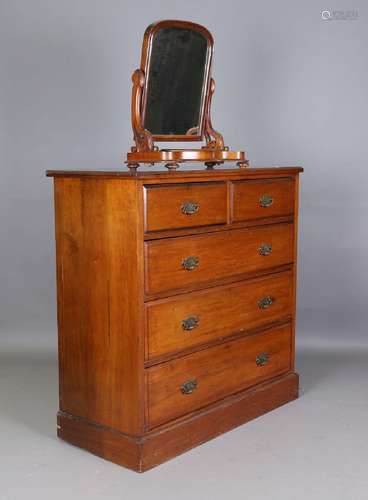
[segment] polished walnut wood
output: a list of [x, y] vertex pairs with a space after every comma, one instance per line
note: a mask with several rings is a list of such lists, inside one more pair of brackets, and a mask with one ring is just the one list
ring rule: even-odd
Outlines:
[[164, 179], [166, 183], [174, 183], [181, 182], [187, 179], [193, 182], [208, 181], [248, 180], [287, 177], [293, 177], [299, 173], [303, 172], [303, 168], [298, 166], [282, 167], [263, 167], [251, 167], [245, 171], [231, 168], [223, 168], [216, 171], [200, 170], [185, 170], [178, 172], [170, 173], [166, 171], [153, 171], [147, 170], [139, 171], [133, 174], [131, 172], [118, 170], [48, 170], [46, 175], [50, 177], [77, 177], [118, 178], [135, 182], [138, 180], [143, 180], [145, 184], [154, 184], [161, 183]]
[[[147, 378], [148, 392], [148, 427], [152, 428], [221, 399], [226, 396], [288, 371], [291, 363], [291, 331], [290, 324], [252, 336], [248, 336], [238, 339], [161, 364], [148, 368]], [[263, 365], [256, 362], [263, 353], [268, 358]], [[190, 393], [185, 394], [185, 383], [194, 385]]]
[[[60, 392], [60, 410], [58, 416], [58, 435], [65, 440], [137, 471], [143, 471], [229, 429], [297, 397], [298, 378], [294, 371], [298, 189], [299, 167], [162, 173], [84, 172], [51, 171], [47, 174], [54, 177], [56, 238]], [[188, 257], [196, 257], [199, 262], [192, 270], [182, 264]], [[272, 205], [266, 198], [266, 207], [258, 206], [261, 196], [273, 197]]]
[[219, 151], [207, 149], [198, 149], [188, 150], [182, 149], [160, 150], [156, 149], [152, 151], [135, 152], [135, 151], [127, 153], [127, 165], [130, 169], [135, 170], [139, 167], [139, 164], [146, 164], [165, 163], [168, 169], [171, 165], [173, 170], [176, 170], [180, 165], [180, 163], [192, 162], [198, 162], [207, 163], [214, 166], [226, 162], [241, 162], [246, 164], [245, 153], [241, 151], [228, 151], [230, 150]]
[[274, 180], [274, 179], [254, 181], [241, 181], [233, 183], [233, 194], [234, 200], [232, 218], [232, 222], [238, 222], [267, 217], [272, 217], [283, 216], [293, 214], [294, 208], [294, 186], [293, 181], [289, 178]]
[[208, 406], [203, 410], [193, 413], [190, 418], [178, 419], [175, 424], [166, 424], [152, 431], [148, 431], [141, 437], [130, 436], [107, 427], [62, 412], [58, 412], [58, 437], [72, 444], [86, 449], [95, 454], [111, 461], [139, 472], [144, 472], [155, 466], [242, 424], [256, 418], [297, 398], [299, 382], [297, 373], [290, 373], [283, 376], [275, 378], [269, 382], [257, 385], [247, 390], [237, 393]]
[[223, 224], [227, 222], [227, 186], [225, 182], [214, 182], [210, 183], [192, 183], [178, 184], [174, 186], [170, 185], [148, 186], [144, 187], [145, 211], [145, 228], [147, 232], [154, 231], [180, 228], [181, 227], [190, 227]]
[[[169, 295], [180, 289], [190, 287], [197, 288], [204, 287], [214, 280], [224, 279], [262, 270], [293, 263], [293, 244], [294, 232], [292, 224], [271, 224], [266, 226], [242, 229], [234, 229], [230, 231], [176, 238], [151, 241], [145, 243], [146, 263], [146, 271], [145, 288], [147, 296], [165, 293]], [[192, 259], [196, 259], [192, 266], [186, 267], [186, 262]], [[269, 249], [262, 253], [263, 248]]]
[[[235, 333], [241, 333], [266, 324], [270, 324], [279, 319], [292, 317], [292, 271], [287, 271], [253, 279], [216, 287], [163, 299], [147, 302], [147, 347], [146, 358], [150, 359], [188, 348], [197, 348], [202, 344], [217, 339], [222, 339]], [[269, 307], [261, 308], [259, 302], [266, 297], [272, 297], [272, 303]]]
[[141, 333], [143, 329], [143, 244], [142, 240], [143, 222], [139, 216], [140, 194], [135, 184], [105, 180], [78, 178], [56, 178], [55, 183], [55, 203], [59, 343], [60, 410], [132, 434], [137, 434], [144, 430], [142, 393], [144, 384], [141, 362], [144, 351], [144, 343]]

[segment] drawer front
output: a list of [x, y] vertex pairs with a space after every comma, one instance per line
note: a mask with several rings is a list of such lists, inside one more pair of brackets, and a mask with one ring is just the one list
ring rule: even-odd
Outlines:
[[286, 179], [251, 181], [242, 181], [233, 183], [233, 212], [232, 221], [237, 222], [270, 217], [290, 215], [294, 213], [294, 180], [287, 178]]
[[149, 427], [152, 428], [188, 413], [234, 393], [288, 371], [291, 364], [291, 325], [286, 325], [205, 350], [147, 369], [149, 420]]
[[147, 357], [150, 358], [190, 347], [247, 329], [251, 329], [290, 315], [292, 311], [292, 273], [288, 271], [277, 275], [191, 293], [153, 302], [147, 306], [148, 342], [148, 350]]
[[292, 262], [293, 258], [293, 224], [279, 224], [252, 228], [232, 230], [209, 234], [145, 242], [146, 258], [146, 294], [160, 293], [188, 287], [195, 287], [208, 282], [282, 265]]
[[164, 186], [145, 186], [145, 223], [146, 231], [154, 231], [197, 226], [220, 224], [226, 223], [227, 219], [227, 187], [225, 183], [221, 182], [215, 183], [194, 183]]

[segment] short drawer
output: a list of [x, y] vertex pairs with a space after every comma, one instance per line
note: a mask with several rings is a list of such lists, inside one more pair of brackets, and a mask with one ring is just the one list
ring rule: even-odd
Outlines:
[[150, 241], [145, 243], [146, 257], [146, 293], [150, 295], [180, 289], [200, 287], [201, 285], [225, 278], [274, 267], [293, 262], [293, 224], [285, 223], [252, 228], [231, 230], [208, 234]]
[[293, 179], [287, 178], [280, 179], [241, 181], [233, 183], [233, 207], [232, 222], [238, 222], [263, 218], [290, 215], [294, 213], [294, 183]]
[[227, 220], [227, 187], [225, 182], [211, 182], [209, 183], [195, 183], [168, 185], [150, 186], [144, 186], [145, 202], [145, 228], [146, 232], [207, 225], [224, 224]]
[[288, 371], [291, 365], [291, 327], [289, 324], [256, 335], [236, 340], [159, 365], [147, 369], [149, 425], [152, 428], [212, 403], [234, 393], [247, 388]]
[[261, 326], [292, 314], [292, 273], [289, 271], [278, 274], [233, 284], [185, 294], [166, 299], [153, 301], [147, 305], [147, 321], [148, 349], [147, 358], [151, 358], [211, 341], [238, 332]]

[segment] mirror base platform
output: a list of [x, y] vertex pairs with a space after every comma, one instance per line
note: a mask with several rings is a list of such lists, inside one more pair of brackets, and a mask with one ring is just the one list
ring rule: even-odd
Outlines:
[[243, 168], [247, 167], [249, 163], [243, 151], [230, 151], [226, 149], [222, 150], [196, 149], [191, 150], [187, 149], [164, 150], [159, 150], [139, 152], [135, 151], [127, 153], [127, 158], [126, 165], [134, 173], [141, 164], [151, 165], [163, 163], [168, 170], [175, 170], [179, 167], [181, 163], [190, 162], [197, 162], [204, 163], [208, 169], [212, 169], [217, 165], [223, 164], [225, 162], [236, 162], [239, 168]]

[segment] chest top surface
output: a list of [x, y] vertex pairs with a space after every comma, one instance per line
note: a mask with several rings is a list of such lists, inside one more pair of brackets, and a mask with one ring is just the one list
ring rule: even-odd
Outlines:
[[117, 178], [134, 181], [169, 182], [179, 182], [183, 180], [203, 180], [205, 181], [223, 179], [247, 179], [272, 176], [281, 176], [296, 175], [303, 172], [303, 168], [299, 166], [281, 167], [255, 167], [240, 169], [229, 169], [225, 168], [216, 170], [184, 170], [171, 172], [161, 171], [141, 171], [134, 173], [125, 171], [113, 170], [46, 170], [46, 176], [51, 177], [82, 177], [111, 178]]

